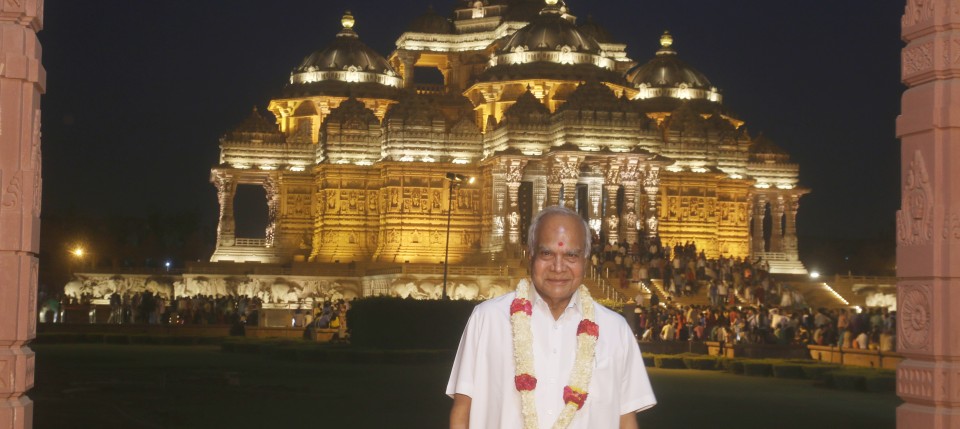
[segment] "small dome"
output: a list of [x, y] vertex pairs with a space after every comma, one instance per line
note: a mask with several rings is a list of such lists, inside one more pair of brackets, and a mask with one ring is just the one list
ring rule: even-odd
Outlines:
[[408, 29], [412, 32], [438, 34], [454, 34], [454, 27], [450, 20], [438, 14], [434, 11], [431, 5], [426, 13], [416, 18], [411, 24]]
[[539, 14], [525, 27], [517, 31], [499, 52], [504, 53], [515, 52], [519, 50], [528, 51], [559, 51], [566, 48], [571, 52], [599, 54], [601, 50], [598, 42], [592, 37], [580, 31], [574, 23], [564, 17], [560, 6], [548, 2], [547, 6], [542, 8]]
[[255, 105], [250, 115], [240, 124], [224, 136], [224, 140], [241, 142], [254, 141], [259, 141], [269, 143], [281, 144], [285, 142], [284, 136], [279, 130], [276, 124], [269, 121], [260, 114]]
[[300, 66], [294, 69], [291, 75], [291, 84], [308, 84], [322, 81], [335, 80], [349, 82], [374, 82], [396, 87], [400, 87], [400, 79], [384, 57], [363, 43], [353, 29], [355, 21], [351, 13], [347, 11], [341, 21], [343, 28], [338, 34], [334, 42], [324, 49], [313, 53], [304, 59]]
[[582, 110], [603, 111], [611, 112], [627, 110], [631, 107], [621, 99], [617, 97], [609, 87], [597, 81], [587, 81], [576, 88], [569, 96], [567, 102], [560, 106], [558, 110], [565, 111], [578, 111]]
[[773, 161], [780, 163], [789, 161], [789, 153], [783, 149], [761, 133], [753, 141], [749, 149], [750, 157], [751, 161], [758, 162], [769, 161]]
[[[672, 47], [673, 37], [665, 31], [660, 40], [661, 47], [654, 58], [646, 63], [635, 67], [627, 72], [626, 79], [636, 87], [641, 89], [640, 98], [650, 98], [662, 96], [684, 99], [692, 99], [703, 98], [713, 101], [719, 102], [720, 98], [717, 89], [713, 87], [705, 75], [678, 58], [677, 53]], [[666, 89], [669, 91], [656, 91], [656, 89]], [[651, 94], [649, 96], [645, 95], [648, 90]]]
[[588, 16], [586, 21], [578, 26], [578, 29], [584, 34], [594, 38], [598, 43], [614, 43], [613, 38], [607, 30], [592, 19], [592, 16]]
[[376, 115], [361, 102], [355, 98], [351, 97], [341, 102], [339, 106], [331, 110], [329, 114], [325, 117], [322, 125], [323, 129], [327, 127], [329, 123], [345, 123], [352, 122], [361, 123], [365, 125], [374, 124], [379, 125], [380, 122]]
[[446, 122], [444, 115], [434, 99], [426, 96], [412, 93], [408, 93], [400, 99], [398, 103], [391, 105], [385, 114], [384, 123], [392, 121], [399, 121], [405, 124], [428, 125], [436, 121]]
[[503, 116], [504, 122], [529, 123], [538, 123], [545, 122], [549, 119], [550, 111], [529, 89], [521, 94], [514, 104], [507, 108]]

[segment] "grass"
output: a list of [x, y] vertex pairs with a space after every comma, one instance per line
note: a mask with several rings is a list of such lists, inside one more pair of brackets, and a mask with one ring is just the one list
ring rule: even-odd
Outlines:
[[[28, 395], [35, 401], [34, 429], [106, 428], [153, 429], [300, 427], [390, 428], [445, 428], [451, 401], [443, 394], [450, 368], [450, 359], [419, 360], [372, 352], [345, 352], [335, 359], [292, 359], [270, 353], [228, 353], [213, 345], [196, 346], [85, 344], [32, 344], [37, 354], [36, 386]], [[868, 393], [818, 387], [813, 381], [735, 375], [720, 371], [649, 368], [649, 374], [660, 404], [638, 417], [643, 429], [687, 427], [790, 428], [828, 427], [894, 429], [896, 407], [901, 401], [892, 393]], [[346, 363], [354, 357], [370, 363]]]

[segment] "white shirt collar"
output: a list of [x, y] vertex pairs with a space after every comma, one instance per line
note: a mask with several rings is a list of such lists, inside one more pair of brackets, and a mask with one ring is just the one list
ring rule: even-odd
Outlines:
[[[567, 311], [573, 310], [577, 314], [582, 314], [582, 311], [579, 296], [579, 287], [571, 297], [564, 312], [565, 315]], [[531, 283], [531, 289], [533, 289], [534, 295], [534, 306], [540, 306], [541, 309], [546, 310], [549, 314], [550, 310], [549, 307], [540, 295], [536, 288], [532, 286], [532, 280]]]

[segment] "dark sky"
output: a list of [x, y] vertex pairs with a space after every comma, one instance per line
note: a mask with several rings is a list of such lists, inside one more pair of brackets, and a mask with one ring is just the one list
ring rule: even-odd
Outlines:
[[[339, 19], [345, 9], [353, 10], [361, 39], [386, 57], [404, 28], [430, 5], [445, 15], [460, 1], [332, 0], [213, 1], [47, 0], [44, 30], [40, 34], [49, 83], [43, 100], [44, 212], [56, 214], [71, 208], [94, 214], [144, 214], [150, 211], [191, 212], [214, 224], [217, 208], [214, 188], [208, 182], [209, 168], [218, 162], [218, 137], [242, 121], [254, 105], [263, 109], [288, 80], [290, 70], [311, 52], [327, 46], [340, 28]], [[899, 23], [904, 1], [839, 2], [834, 0], [783, 1], [623, 0], [567, 0], [574, 14], [584, 20], [589, 14], [618, 40], [627, 44], [630, 57], [643, 63], [654, 56], [660, 35], [666, 28], [673, 34], [680, 57], [704, 73], [723, 93], [724, 103], [742, 118], [753, 135], [761, 132], [788, 151], [801, 167], [801, 184], [814, 190], [801, 200], [798, 232], [803, 236], [892, 237], [894, 214], [899, 205], [899, 146], [894, 127], [903, 88], [899, 82]]]

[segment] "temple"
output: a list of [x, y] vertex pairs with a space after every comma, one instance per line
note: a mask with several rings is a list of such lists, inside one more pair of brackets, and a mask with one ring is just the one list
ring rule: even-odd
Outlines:
[[[787, 153], [763, 135], [751, 136], [742, 120], [722, 105], [722, 93], [706, 76], [683, 61], [672, 34], [664, 32], [652, 57], [639, 63], [627, 57], [626, 46], [589, 18], [581, 23], [561, 0], [461, 0], [449, 19], [430, 10], [415, 20], [396, 42], [397, 49], [385, 58], [361, 42], [362, 19], [346, 11], [339, 30], [326, 47], [310, 54], [291, 71], [289, 82], [262, 114], [255, 109], [245, 121], [222, 137], [219, 164], [210, 170], [220, 203], [217, 245], [210, 262], [416, 264], [486, 265], [520, 258], [531, 216], [545, 206], [563, 204], [580, 211], [601, 241], [636, 243], [658, 236], [664, 244], [694, 242], [708, 257], [765, 258], [774, 273], [806, 273], [798, 257], [796, 221], [800, 197], [810, 191], [798, 185], [799, 168]], [[262, 237], [241, 237], [236, 232], [234, 199], [240, 185], [263, 186], [269, 219]], [[417, 76], [442, 78], [442, 83], [428, 83]]]

